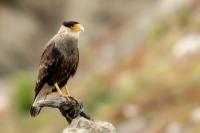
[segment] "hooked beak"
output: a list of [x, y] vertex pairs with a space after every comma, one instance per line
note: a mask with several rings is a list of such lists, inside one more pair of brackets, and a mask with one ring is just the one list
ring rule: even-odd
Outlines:
[[84, 28], [81, 24], [80, 27], [80, 31], [84, 32]]

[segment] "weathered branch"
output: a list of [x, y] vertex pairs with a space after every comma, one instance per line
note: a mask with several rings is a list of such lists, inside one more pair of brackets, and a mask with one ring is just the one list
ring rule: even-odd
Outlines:
[[81, 116], [89, 120], [90, 120], [90, 116], [84, 111], [83, 105], [82, 103], [77, 101], [76, 99], [72, 97], [67, 98], [60, 96], [62, 97], [56, 97], [58, 98], [48, 100], [40, 101], [37, 102], [38, 106], [43, 107], [47, 107], [58, 108], [62, 114], [66, 119], [69, 122], [67, 123], [71, 123], [71, 121], [79, 116]]
[[56, 97], [58, 98], [46, 100], [37, 102], [37, 105], [41, 107], [45, 107], [58, 108], [62, 114], [70, 124], [67, 128], [64, 129], [63, 133], [78, 133], [82, 132], [93, 133], [116, 133], [116, 128], [110, 123], [102, 121], [97, 121], [91, 120], [90, 116], [84, 111], [83, 105], [82, 103], [77, 101], [75, 98], [71, 97], [68, 99], [64, 97]]

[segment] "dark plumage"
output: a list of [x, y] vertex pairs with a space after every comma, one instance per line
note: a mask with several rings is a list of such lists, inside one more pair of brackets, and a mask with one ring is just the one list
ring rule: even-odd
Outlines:
[[78, 24], [78, 22], [74, 21], [64, 21], [62, 24], [66, 27], [70, 27], [76, 25], [74, 24]]
[[[37, 101], [42, 100], [44, 100], [49, 93], [56, 91], [54, 84], [57, 83], [60, 88], [64, 87], [70, 77], [72, 77], [75, 73], [77, 69], [79, 61], [78, 41], [79, 33], [80, 29], [76, 31], [69, 28], [72, 27], [77, 24], [79, 23], [77, 22], [69, 21], [71, 22], [65, 22], [63, 23], [65, 26], [61, 26], [60, 30], [59, 31], [48, 43], [41, 57], [39, 70], [38, 79], [36, 83], [35, 92], [35, 96], [33, 106], [32, 106], [30, 111], [32, 116], [36, 116], [40, 111], [40, 109], [37, 105]], [[66, 26], [70, 26], [66, 30]]]
[[[60, 88], [61, 87], [62, 88], [67, 82], [70, 77], [74, 75], [77, 69], [79, 60], [79, 54], [77, 44], [77, 40], [70, 39], [72, 40], [66, 40], [62, 47], [57, 48], [55, 45], [55, 42], [51, 42], [42, 55], [40, 65], [41, 66], [39, 70], [38, 81], [36, 84], [35, 93], [35, 97], [36, 97], [45, 83], [46, 83], [50, 86], [54, 86], [54, 82], [55, 84], [57, 82]], [[56, 91], [55, 87], [52, 91]]]

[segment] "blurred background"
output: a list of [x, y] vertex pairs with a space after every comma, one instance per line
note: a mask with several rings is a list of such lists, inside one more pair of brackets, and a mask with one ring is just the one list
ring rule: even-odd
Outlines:
[[73, 79], [69, 80], [68, 85], [71, 95], [83, 101], [86, 111], [90, 113], [95, 119], [112, 122], [116, 127], [119, 133], [200, 133], [200, 0], [194, 0], [86, 0], [82, 1], [78, 0], [57, 0], [52, 1], [46, 0], [39, 1], [33, 0], [0, 0], [0, 133], [57, 133], [62, 132], [67, 125], [67, 123], [58, 110], [52, 109], [43, 109], [38, 117], [32, 119], [29, 114], [29, 108], [33, 99], [34, 87], [37, 75], [37, 70], [41, 54], [44, 46], [47, 42], [58, 30], [63, 20], [75, 20], [84, 25], [85, 31], [81, 36], [79, 43], [80, 57], [80, 62], [78, 70]]

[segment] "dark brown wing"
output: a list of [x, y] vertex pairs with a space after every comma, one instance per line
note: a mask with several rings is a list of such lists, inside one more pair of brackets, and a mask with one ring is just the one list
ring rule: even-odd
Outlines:
[[52, 43], [48, 45], [44, 51], [41, 57], [41, 59], [39, 69], [38, 79], [36, 83], [35, 92], [35, 97], [37, 96], [44, 85], [46, 83], [50, 84], [53, 85], [53, 83], [51, 84], [50, 81], [52, 76], [54, 75], [63, 59], [63, 55], [60, 52], [55, 46], [55, 42], [50, 42]]

